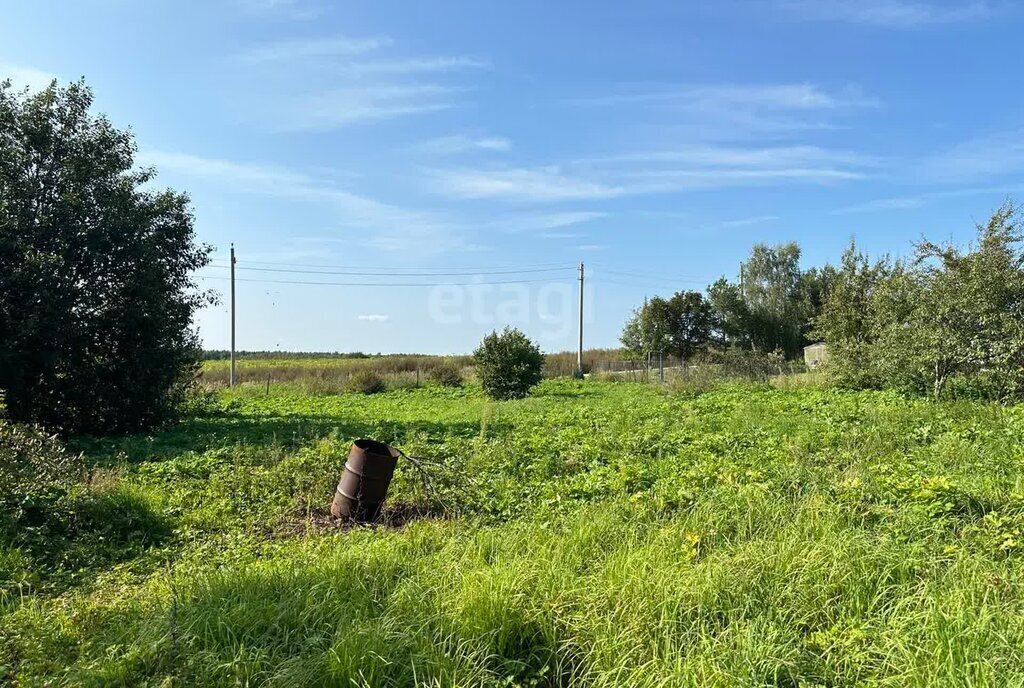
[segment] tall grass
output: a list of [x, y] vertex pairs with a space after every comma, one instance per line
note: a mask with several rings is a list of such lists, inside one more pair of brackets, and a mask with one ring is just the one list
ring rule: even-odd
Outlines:
[[[252, 358], [240, 357], [236, 363], [236, 382], [255, 387], [286, 383], [313, 394], [332, 394], [346, 391], [350, 376], [360, 372], [369, 372], [381, 376], [390, 388], [401, 389], [422, 386], [438, 367], [455, 366], [464, 377], [473, 377], [473, 361], [471, 356], [392, 355], [385, 356], [341, 357], [317, 357], [311, 354], [288, 358], [286, 354], [274, 355], [263, 354]], [[229, 379], [229, 362], [221, 357], [205, 361], [200, 372], [200, 384], [209, 389], [221, 389], [227, 386]], [[558, 352], [545, 355], [544, 376], [549, 378], [573, 376], [577, 368], [577, 352]], [[622, 362], [618, 349], [593, 349], [584, 351], [584, 370], [594, 370], [613, 362]]]
[[[694, 395], [639, 384], [562, 380], [543, 382], [533, 398], [495, 405], [471, 389], [434, 388], [364, 397], [304, 395], [278, 387], [268, 396], [246, 387], [223, 394], [221, 411], [154, 437], [81, 443], [93, 461], [120, 461], [119, 482], [174, 528], [174, 538], [82, 585], [10, 602], [0, 613], [0, 666], [26, 685], [539, 686], [1004, 686], [1024, 684], [1024, 572], [1020, 540], [1024, 527], [1024, 483], [1019, 474], [1024, 423], [1022, 410], [967, 402], [935, 404], [888, 394], [734, 383]], [[446, 464], [436, 495], [456, 508], [397, 527], [369, 526], [340, 530], [320, 518], [352, 436], [374, 436]], [[389, 498], [392, 505], [429, 501], [411, 467], [401, 465]], [[0, 550], [0, 565], [24, 566], [10, 550]]]

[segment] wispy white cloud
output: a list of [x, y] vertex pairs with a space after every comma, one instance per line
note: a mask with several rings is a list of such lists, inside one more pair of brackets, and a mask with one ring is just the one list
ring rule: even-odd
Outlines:
[[256, 46], [236, 56], [236, 62], [246, 66], [239, 78], [259, 78], [261, 99], [245, 110], [257, 113], [275, 129], [288, 131], [303, 130], [323, 131], [351, 125], [450, 109], [464, 104], [460, 95], [467, 90], [452, 83], [454, 73], [490, 68], [488, 60], [469, 56], [413, 56], [369, 55], [394, 45], [388, 36], [331, 36], [288, 40]]
[[252, 163], [243, 163], [176, 152], [163, 151], [152, 149], [142, 149], [136, 157], [137, 163], [143, 166], [153, 166], [159, 171], [167, 171], [191, 177], [219, 181], [230, 186], [248, 188], [259, 187], [261, 192], [267, 188], [280, 190], [286, 193], [300, 190], [305, 191], [312, 187], [314, 181], [309, 176], [277, 166]]
[[402, 59], [363, 61], [350, 63], [338, 66], [338, 71], [343, 74], [355, 76], [401, 75], [411, 75], [435, 72], [446, 72], [469, 69], [489, 69], [491, 65], [490, 61], [464, 56], [438, 56], [432, 57]]
[[306, 0], [236, 0], [235, 4], [242, 13], [249, 16], [278, 20], [306, 21], [314, 19], [322, 14], [322, 7]]
[[913, 195], [899, 196], [875, 199], [860, 203], [835, 209], [829, 213], [835, 215], [868, 213], [915, 209], [943, 199], [977, 195], [1006, 195], [1024, 192], [1024, 185], [1009, 185], [992, 187], [974, 187], [924, 193]]
[[501, 231], [513, 233], [542, 232], [583, 224], [598, 219], [606, 217], [608, 213], [595, 211], [563, 211], [559, 212], [539, 213], [531, 213], [504, 218], [491, 224], [490, 226]]
[[541, 239], [560, 240], [578, 239], [584, 236], [582, 233], [576, 232], [545, 232], [538, 235]]
[[940, 182], [969, 182], [995, 178], [1004, 175], [1024, 171], [1024, 129], [973, 138], [957, 144], [946, 150], [923, 160], [916, 171], [923, 178]]
[[309, 0], [236, 0], [236, 6], [245, 14], [270, 17], [276, 19], [308, 20], [319, 16], [322, 12], [322, 8]]
[[34, 91], [40, 90], [48, 86], [53, 80], [59, 78], [54, 74], [43, 70], [7, 63], [0, 63], [0, 81], [10, 80], [13, 87], [20, 90], [26, 87]]
[[429, 184], [434, 191], [451, 197], [467, 199], [498, 198], [512, 200], [540, 202], [605, 199], [623, 195], [624, 189], [599, 182], [566, 175], [557, 168], [528, 168], [488, 170], [453, 169], [434, 172]]
[[776, 215], [764, 215], [725, 221], [721, 222], [721, 226], [725, 228], [736, 228], [774, 222], [782, 218]]
[[509, 139], [500, 137], [478, 136], [469, 136], [464, 133], [431, 139], [418, 144], [413, 148], [418, 152], [437, 155], [452, 155], [470, 151], [484, 151], [503, 152], [511, 149], [512, 144]]
[[280, 124], [280, 128], [287, 130], [302, 130], [323, 131], [354, 124], [451, 109], [459, 104], [452, 97], [459, 89], [433, 84], [382, 84], [378, 85], [355, 85], [322, 92], [302, 98], [291, 104]]
[[822, 183], [863, 179], [869, 175], [860, 171], [830, 167], [786, 167], [782, 168], [750, 169], [671, 169], [643, 170], [629, 173], [625, 175], [631, 182], [627, 188], [634, 193], [651, 193], [677, 191], [690, 189], [713, 188], [791, 181]]
[[361, 314], [356, 316], [356, 319], [361, 321], [380, 322], [385, 322], [390, 320], [390, 316], [385, 314]]
[[653, 88], [643, 87], [597, 96], [567, 100], [566, 104], [586, 106], [607, 106], [652, 103], [683, 109], [707, 111], [726, 111], [737, 108], [745, 110], [815, 110], [854, 107], [877, 107], [881, 102], [868, 96], [852, 86], [838, 92], [829, 92], [809, 83], [781, 84], [726, 84], [670, 85]]
[[386, 36], [355, 37], [343, 36], [331, 36], [282, 41], [257, 46], [237, 55], [239, 61], [249, 64], [303, 60], [314, 58], [339, 57], [348, 57], [368, 53], [391, 45], [393, 40]]
[[781, 4], [785, 9], [801, 19], [827, 21], [838, 21], [892, 29], [910, 29], [933, 25], [969, 22], [990, 18], [994, 13], [992, 6], [987, 2], [980, 1], [968, 2], [921, 2], [909, 0], [791, 0]]
[[603, 200], [634, 195], [668, 193], [699, 189], [794, 183], [825, 184], [867, 178], [878, 163], [875, 159], [844, 151], [835, 151], [809, 146], [753, 148], [700, 146], [675, 150], [631, 153], [580, 159], [561, 166], [526, 168], [441, 169], [430, 171], [427, 180], [428, 187], [436, 193], [456, 198], [487, 198], [532, 203], [564, 201]]
[[924, 205], [931, 197], [927, 195], [921, 195], [875, 199], [865, 202], [847, 206], [831, 211], [831, 214], [854, 214], [915, 208]]
[[765, 83], [759, 84], [719, 83], [715, 84], [643, 84], [618, 86], [607, 92], [561, 101], [561, 105], [595, 108], [629, 108], [631, 112], [643, 109], [650, 116], [670, 117], [672, 129], [689, 131], [701, 140], [719, 139], [733, 141], [746, 138], [787, 137], [799, 132], [839, 129], [842, 119], [862, 110], [881, 107], [881, 101], [853, 85], [831, 90], [811, 83]]
[[[337, 227], [362, 230], [355, 240], [362, 245], [379, 250], [425, 254], [434, 254], [456, 249], [468, 248], [469, 244], [458, 226], [435, 213], [412, 209], [380, 201], [338, 186], [334, 181], [277, 166], [254, 163], [245, 163], [173, 152], [144, 150], [137, 157], [139, 164], [217, 185], [242, 193], [285, 198], [301, 202], [321, 204], [335, 210]], [[328, 241], [335, 237], [310, 237], [314, 241]]]
[[829, 149], [816, 146], [804, 145], [752, 147], [709, 145], [696, 145], [677, 148], [632, 152], [615, 155], [585, 159], [581, 161], [596, 164], [615, 163], [660, 163], [683, 164], [701, 167], [775, 168], [793, 166], [840, 165], [859, 167], [878, 167], [884, 162], [878, 158], [844, 150]]

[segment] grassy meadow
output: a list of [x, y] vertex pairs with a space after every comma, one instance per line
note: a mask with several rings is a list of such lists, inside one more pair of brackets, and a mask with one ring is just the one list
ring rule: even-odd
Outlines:
[[[313, 393], [296, 383], [252, 384], [217, 392], [187, 420], [164, 432], [115, 440], [75, 440], [93, 470], [78, 509], [0, 546], [0, 681], [16, 685], [265, 686], [1024, 686], [1024, 488], [1019, 469], [1024, 453], [1024, 409], [978, 403], [908, 400], [891, 393], [823, 390], [805, 380], [671, 389], [627, 382], [554, 379], [523, 401], [491, 403], [472, 385], [454, 389], [427, 385], [372, 395]], [[444, 463], [428, 493], [409, 464], [399, 464], [383, 525], [341, 528], [326, 512], [350, 442], [364, 435]]]

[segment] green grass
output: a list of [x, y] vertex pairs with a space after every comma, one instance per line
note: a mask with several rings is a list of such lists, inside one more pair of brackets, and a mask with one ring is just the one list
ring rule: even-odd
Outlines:
[[[88, 506], [48, 549], [39, 538], [0, 545], [0, 676], [20, 685], [541, 686], [1024, 686], [1024, 567], [1020, 552], [1024, 526], [1024, 409], [962, 402], [937, 404], [880, 393], [742, 386], [676, 394], [632, 383], [549, 380], [530, 399], [494, 404], [473, 388], [399, 390], [373, 396], [301, 394], [288, 385], [223, 392], [208, 413], [150, 437], [78, 442], [98, 471], [79, 499]], [[357, 436], [371, 436], [447, 464], [432, 502], [408, 466], [400, 466], [389, 500], [427, 512], [398, 526], [337, 529], [323, 516], [349, 444]]]

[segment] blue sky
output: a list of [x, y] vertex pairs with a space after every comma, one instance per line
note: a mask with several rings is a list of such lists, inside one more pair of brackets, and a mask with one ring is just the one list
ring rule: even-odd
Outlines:
[[[1019, 85], [1019, 41], [1024, 13], [1009, 2], [878, 0], [780, 0], [701, 2], [422, 2], [291, 0], [209, 0], [202, 2], [8, 2], [0, 29], [0, 74], [29, 86], [84, 76], [96, 92], [98, 109], [137, 135], [140, 163], [157, 167], [160, 183], [192, 194], [200, 239], [217, 247], [214, 265], [202, 271], [205, 285], [225, 292], [229, 243], [238, 249], [238, 346], [245, 349], [465, 352], [495, 326], [518, 325], [550, 351], [575, 347], [576, 264], [587, 263], [587, 346], [613, 346], [628, 312], [646, 296], [703, 287], [721, 275], [733, 276], [753, 242], [799, 241], [807, 267], [835, 260], [852, 235], [870, 253], [905, 254], [920, 236], [964, 242], [993, 208], [1024, 189], [1024, 98]], [[227, 302], [201, 313], [198, 324], [207, 347], [224, 348], [228, 342]]]

